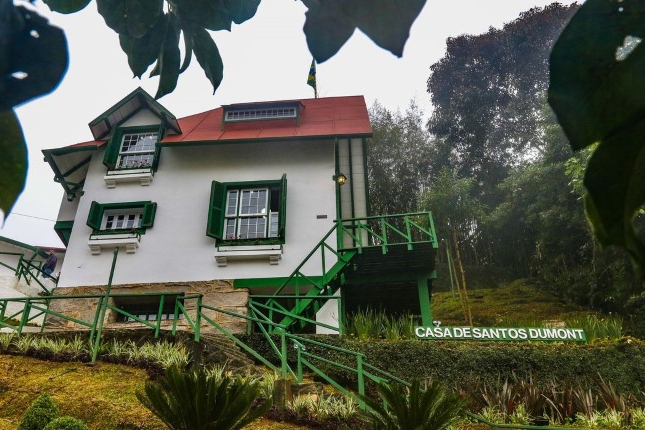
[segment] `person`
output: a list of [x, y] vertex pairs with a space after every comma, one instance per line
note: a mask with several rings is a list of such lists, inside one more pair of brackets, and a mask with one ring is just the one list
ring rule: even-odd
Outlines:
[[42, 267], [42, 273], [44, 278], [52, 278], [51, 274], [54, 270], [56, 268], [57, 262], [57, 257], [55, 254], [54, 250], [50, 250], [48, 256], [47, 260], [45, 262]]

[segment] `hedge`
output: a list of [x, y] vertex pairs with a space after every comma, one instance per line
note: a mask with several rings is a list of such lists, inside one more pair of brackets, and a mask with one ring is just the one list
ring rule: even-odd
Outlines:
[[[366, 362], [407, 380], [414, 378], [431, 378], [452, 387], [466, 389], [476, 384], [496, 384], [500, 381], [513, 381], [530, 378], [539, 385], [552, 381], [559, 383], [592, 383], [601, 377], [607, 382], [611, 382], [618, 392], [625, 394], [639, 394], [645, 385], [645, 342], [630, 338], [614, 341], [599, 342], [591, 344], [559, 343], [470, 342], [409, 340], [405, 341], [390, 341], [386, 340], [363, 342], [342, 339], [337, 336], [307, 335], [305, 337], [336, 346], [363, 353]], [[270, 357], [275, 364], [280, 364], [262, 335], [241, 335], [237, 336], [265, 357]], [[342, 353], [326, 350], [319, 347], [307, 346], [306, 351], [355, 367], [355, 360]], [[356, 379], [347, 372], [335, 370], [333, 366], [315, 363], [335, 377], [348, 382]], [[289, 346], [289, 363], [295, 364], [295, 349]], [[275, 336], [274, 342], [279, 345], [279, 337]]]

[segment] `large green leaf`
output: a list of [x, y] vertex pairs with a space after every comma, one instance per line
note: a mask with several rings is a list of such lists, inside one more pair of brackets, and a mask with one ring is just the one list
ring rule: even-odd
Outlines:
[[590, 160], [584, 182], [588, 192], [586, 202], [588, 217], [601, 244], [620, 246], [628, 250], [641, 273], [645, 275], [645, 247], [634, 229], [633, 220], [637, 210], [645, 203], [645, 93], [645, 49], [639, 40], [645, 36], [645, 0], [625, 2], [617, 0], [588, 0], [573, 17], [554, 46], [551, 56], [551, 78], [549, 90], [549, 101], [573, 148], [580, 149], [598, 142], [598, 148]]
[[158, 99], [172, 92], [176, 87], [180, 69], [180, 52], [179, 48], [180, 28], [176, 18], [173, 14], [169, 14], [166, 34], [162, 50], [157, 63], [160, 78], [157, 92], [154, 98]]
[[388, 50], [398, 57], [402, 56], [405, 43], [409, 36], [410, 27], [422, 9], [426, 0], [349, 0], [345, 1], [327, 0], [302, 0], [308, 8], [304, 30], [309, 48], [318, 63], [325, 61], [335, 54], [349, 38], [355, 29], [359, 28], [379, 46]]
[[[52, 91], [59, 83], [66, 71], [68, 62], [67, 45], [65, 36], [62, 30], [48, 24], [47, 20], [36, 13], [21, 7], [15, 7], [11, 12], [11, 17], [0, 30], [0, 56], [0, 67], [2, 74], [0, 78], [0, 110], [8, 110], [17, 105]], [[6, 2], [2, 7], [6, 7]]]
[[43, 0], [46, 5], [53, 11], [64, 14], [68, 14], [77, 12], [85, 8], [89, 4], [91, 0]]
[[8, 214], [16, 201], [24, 186], [27, 170], [27, 152], [23, 134], [18, 120], [15, 114], [11, 109], [4, 111], [0, 111], [0, 142], [0, 173], [0, 209], [6, 214]]
[[223, 4], [227, 11], [228, 16], [238, 25], [254, 16], [260, 3], [260, 0], [223, 0]]
[[163, 14], [152, 29], [144, 36], [136, 39], [125, 35], [120, 35], [119, 38], [122, 50], [127, 54], [129, 65], [135, 77], [140, 78], [147, 69], [158, 57], [164, 43], [168, 21], [168, 16]]
[[231, 19], [228, 15], [224, 6], [222, 0], [174, 0], [179, 9], [179, 15], [183, 21], [189, 21], [207, 29], [215, 31], [222, 30], [231, 30]]
[[164, 0], [97, 0], [98, 11], [103, 17], [107, 25], [119, 34], [128, 36], [132, 38], [142, 38], [150, 29], [154, 27], [162, 12]]
[[205, 73], [207, 77], [213, 86], [213, 92], [215, 93], [223, 78], [223, 65], [221, 57], [217, 47], [215, 43], [207, 31], [201, 28], [194, 28], [193, 33], [194, 52], [198, 61]]

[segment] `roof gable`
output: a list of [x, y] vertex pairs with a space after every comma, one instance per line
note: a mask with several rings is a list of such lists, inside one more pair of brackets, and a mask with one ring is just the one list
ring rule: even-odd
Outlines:
[[106, 137], [113, 129], [136, 113], [142, 109], [147, 109], [160, 118], [168, 130], [174, 131], [176, 133], [182, 133], [179, 125], [174, 115], [159, 103], [140, 87], [139, 87], [125, 97], [117, 103], [88, 124], [94, 138], [98, 140]]

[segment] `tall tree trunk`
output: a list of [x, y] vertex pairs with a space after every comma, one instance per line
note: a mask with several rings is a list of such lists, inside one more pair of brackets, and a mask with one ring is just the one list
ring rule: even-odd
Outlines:
[[465, 311], [465, 316], [468, 323], [471, 327], [473, 325], [471, 309], [470, 309], [467, 290], [465, 272], [463, 267], [462, 260], [460, 255], [460, 251], [457, 239], [456, 229], [453, 226], [452, 230], [453, 242], [454, 244], [456, 261], [459, 266], [461, 274], [461, 289], [463, 292], [463, 294], [460, 293], [460, 297], [462, 300]]

